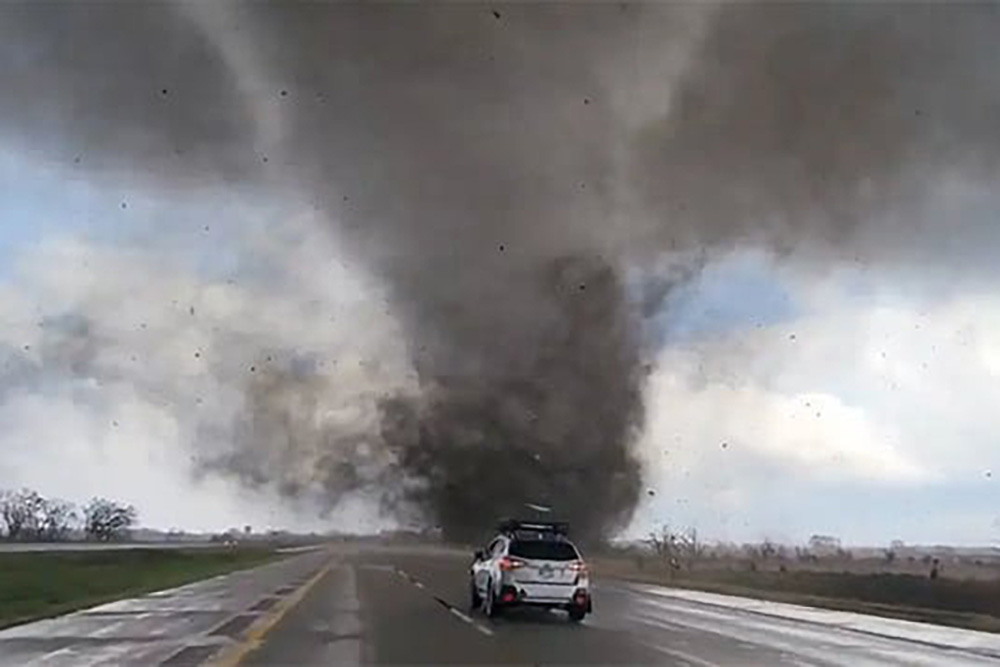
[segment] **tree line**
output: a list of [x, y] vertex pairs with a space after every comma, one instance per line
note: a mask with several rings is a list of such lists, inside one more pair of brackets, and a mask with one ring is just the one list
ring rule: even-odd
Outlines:
[[47, 498], [32, 489], [17, 490], [0, 490], [0, 538], [10, 541], [62, 541], [81, 534], [86, 539], [97, 541], [111, 541], [127, 539], [138, 518], [137, 510], [131, 505], [96, 496], [83, 506], [78, 506], [70, 502], [54, 498]]

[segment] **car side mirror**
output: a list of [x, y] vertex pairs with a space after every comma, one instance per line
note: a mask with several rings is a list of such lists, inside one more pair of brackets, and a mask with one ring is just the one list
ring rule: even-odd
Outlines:
[[474, 553], [474, 559], [475, 561], [479, 561], [484, 560], [485, 556], [485, 552], [481, 549], [477, 549]]

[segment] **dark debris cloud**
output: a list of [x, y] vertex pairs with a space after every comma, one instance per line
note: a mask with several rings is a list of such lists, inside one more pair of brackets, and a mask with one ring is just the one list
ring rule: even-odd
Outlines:
[[[289, 496], [305, 492], [287, 471], [303, 464], [296, 443], [309, 441], [314, 475], [330, 508], [354, 491], [378, 492], [386, 512], [443, 527], [447, 534], [464, 538], [530, 502], [551, 506], [586, 536], [607, 536], [627, 525], [644, 489], [635, 443], [643, 425], [643, 388], [650, 352], [643, 343], [643, 323], [715, 253], [752, 243], [781, 253], [814, 244], [837, 256], [877, 261], [905, 259], [916, 235], [897, 219], [873, 237], [869, 233], [887, 211], [914, 200], [945, 175], [985, 183], [997, 177], [1000, 86], [994, 40], [1000, 19], [993, 6], [789, 4], [700, 6], [512, 5], [500, 10], [466, 5], [235, 4], [207, 19], [187, 5], [60, 5], [39, 3], [0, 8], [0, 139], [56, 160], [81, 162], [95, 180], [126, 171], [172, 187], [257, 181], [273, 166], [319, 203], [331, 227], [387, 286], [393, 313], [402, 323], [420, 391], [381, 397], [379, 423], [349, 448], [335, 432], [316, 431], [313, 414], [322, 377], [253, 366], [241, 385], [247, 406], [229, 454], [203, 462], [205, 470], [256, 485], [275, 483]], [[651, 60], [684, 59], [675, 80], [644, 75]], [[637, 290], [627, 285], [630, 269], [665, 265]], [[270, 85], [249, 86], [248, 72]]]

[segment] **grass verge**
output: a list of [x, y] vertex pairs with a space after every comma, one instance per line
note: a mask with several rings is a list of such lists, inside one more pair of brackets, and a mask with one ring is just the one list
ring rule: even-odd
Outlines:
[[282, 557], [269, 549], [202, 549], [137, 549], [98, 551], [0, 553], [0, 628], [69, 612], [78, 609], [181, 585], [235, 570], [256, 566]]
[[594, 564], [595, 574], [610, 578], [822, 608], [860, 613], [990, 632], [1000, 632], [1000, 583], [968, 580], [942, 579], [932, 581], [925, 577], [903, 574], [858, 574], [846, 572], [761, 572], [715, 571], [685, 573], [671, 577], [661, 572], [640, 571], [624, 563], [604, 560]]

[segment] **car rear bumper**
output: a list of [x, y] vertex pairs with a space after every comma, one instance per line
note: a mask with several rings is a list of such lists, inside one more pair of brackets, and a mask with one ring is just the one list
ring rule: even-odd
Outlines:
[[519, 597], [529, 600], [534, 599], [552, 601], [562, 601], [567, 602], [571, 600], [575, 592], [579, 587], [575, 585], [527, 583], [514, 581], [509, 584], [512, 588], [518, 589]]
[[562, 608], [577, 607], [586, 607], [587, 611], [591, 611], [592, 605], [589, 589], [575, 585], [527, 584], [513, 582], [502, 587], [497, 603], [506, 606], [533, 606]]

